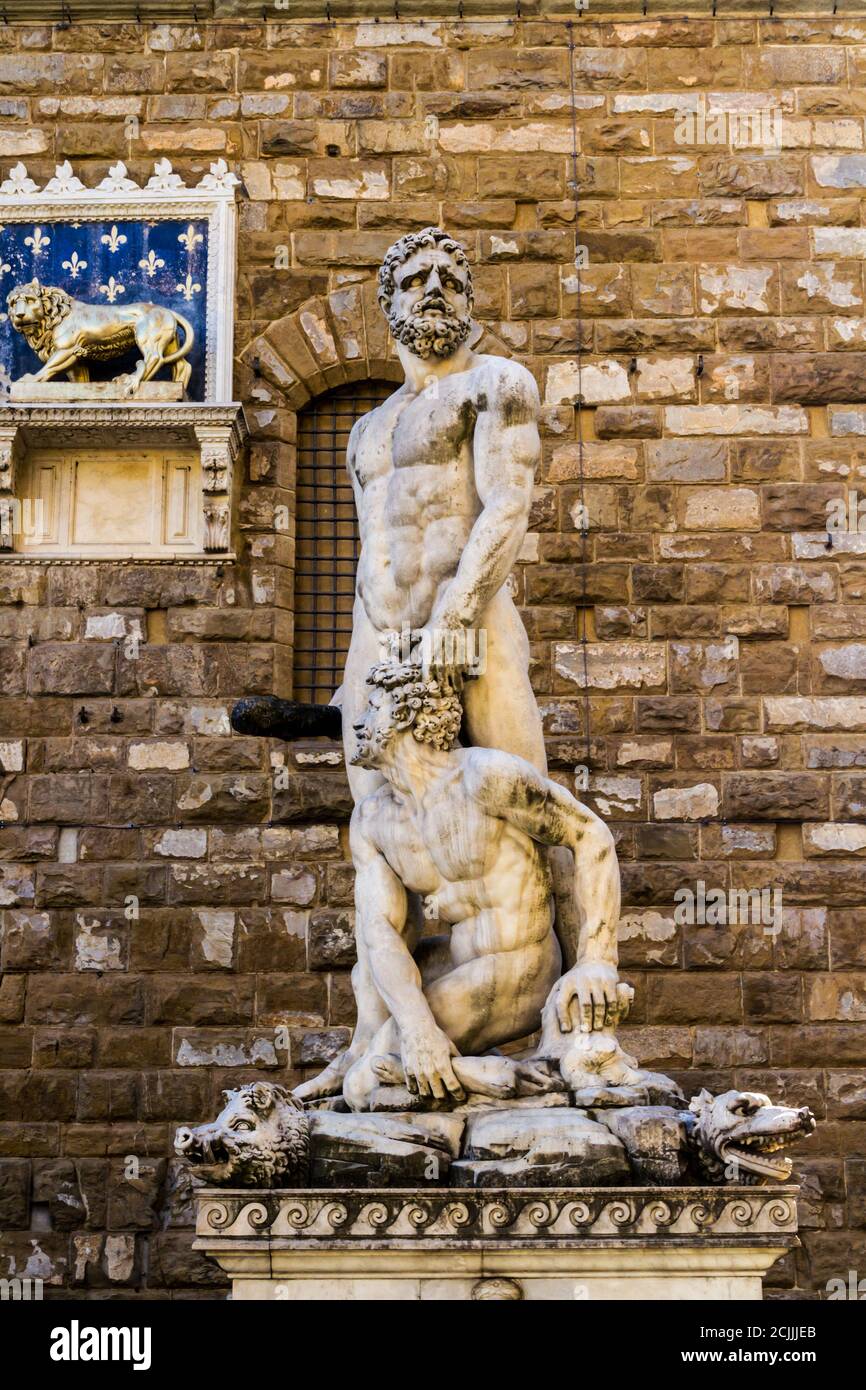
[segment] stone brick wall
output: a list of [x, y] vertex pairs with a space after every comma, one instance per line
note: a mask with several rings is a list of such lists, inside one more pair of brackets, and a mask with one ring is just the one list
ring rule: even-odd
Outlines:
[[[866, 544], [855, 528], [827, 536], [827, 503], [866, 486], [866, 311], [862, 294], [866, 21], [581, 21], [573, 26], [580, 222], [572, 199], [568, 32], [563, 22], [285, 24], [0, 28], [0, 159], [45, 180], [65, 157], [97, 179], [120, 157], [141, 180], [162, 155], [189, 177], [222, 155], [242, 174], [237, 391], [255, 432], [241, 506], [237, 565], [0, 564], [0, 902], [2, 914], [0, 1141], [3, 1272], [42, 1275], [50, 1290], [218, 1296], [219, 1272], [190, 1253], [189, 1206], [169, 1159], [174, 1125], [214, 1113], [220, 1088], [265, 1071], [292, 1083], [334, 1053], [350, 1028], [351, 875], [346, 844], [347, 791], [333, 748], [297, 749], [275, 784], [271, 762], [286, 750], [229, 734], [227, 711], [240, 694], [290, 689], [293, 541], [274, 518], [293, 498], [295, 410], [314, 394], [346, 380], [397, 375], [371, 285], [382, 250], [406, 228], [440, 220], [466, 242], [476, 269], [477, 313], [495, 350], [516, 353], [536, 373], [544, 402], [544, 450], [532, 529], [512, 582], [528, 626], [554, 776], [574, 787], [575, 767], [590, 763], [589, 800], [617, 830], [626, 893], [621, 960], [638, 993], [627, 1040], [643, 1061], [694, 1085], [754, 1087], [814, 1108], [821, 1126], [801, 1159], [803, 1248], [770, 1276], [775, 1295], [822, 1293], [829, 1277], [866, 1266], [866, 865]], [[782, 927], [679, 925], [674, 893], [713, 887], [782, 889]], [[770, 106], [781, 124], [781, 149], [738, 149], [732, 116]], [[580, 336], [584, 484], [574, 411]], [[147, 639], [133, 660], [123, 640], [139, 624]]]

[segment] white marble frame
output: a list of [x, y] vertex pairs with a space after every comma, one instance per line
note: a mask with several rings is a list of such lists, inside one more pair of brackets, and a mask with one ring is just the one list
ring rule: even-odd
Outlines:
[[67, 161], [57, 166], [55, 176], [40, 190], [22, 162], [15, 165], [0, 186], [0, 223], [24, 222], [47, 223], [54, 221], [188, 217], [203, 219], [208, 222], [208, 270], [206, 308], [206, 351], [204, 404], [224, 404], [232, 402], [237, 229], [235, 190], [240, 181], [222, 159], [216, 161], [195, 187], [186, 187], [167, 159], [157, 161], [153, 174], [143, 189], [128, 176], [125, 164], [118, 162], [96, 188], [86, 188]]
[[[173, 446], [199, 449], [202, 472], [201, 504], [203, 545], [200, 555], [184, 553], [166, 560], [131, 555], [127, 557], [131, 563], [193, 562], [202, 557], [233, 559], [232, 531], [236, 516], [238, 460], [248, 445], [249, 429], [242, 405], [237, 403], [219, 404], [197, 402], [153, 403], [134, 401], [73, 404], [13, 403], [0, 407], [0, 563], [7, 560], [17, 563], [55, 563], [63, 559], [78, 563], [100, 563], [100, 557], [77, 556], [66, 552], [44, 555], [14, 551], [13, 502], [19, 463], [30, 447], [84, 447], [109, 452], [118, 446], [139, 444], [149, 447]], [[117, 556], [107, 558], [114, 564], [122, 562]]]

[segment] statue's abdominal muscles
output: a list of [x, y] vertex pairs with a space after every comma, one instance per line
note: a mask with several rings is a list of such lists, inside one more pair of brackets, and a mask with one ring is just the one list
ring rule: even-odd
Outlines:
[[373, 626], [380, 632], [407, 624], [417, 628], [427, 623], [441, 590], [453, 576], [481, 505], [474, 486], [471, 443], [452, 429], [443, 429], [432, 443], [423, 433], [436, 423], [426, 411], [418, 417], [417, 405], [411, 418], [412, 434], [407, 432], [409, 410], [401, 418], [401, 433], [391, 439], [389, 447], [370, 458], [363, 437], [360, 441], [354, 470], [363, 484], [361, 527], [362, 551], [358, 572], [358, 591]]

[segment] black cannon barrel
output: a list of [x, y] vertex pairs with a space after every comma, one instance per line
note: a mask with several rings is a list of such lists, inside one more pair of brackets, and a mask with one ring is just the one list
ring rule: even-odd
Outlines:
[[245, 697], [233, 706], [230, 718], [233, 729], [240, 734], [277, 738], [289, 741], [314, 737], [342, 738], [342, 719], [340, 707], [333, 705], [298, 702], [271, 695]]

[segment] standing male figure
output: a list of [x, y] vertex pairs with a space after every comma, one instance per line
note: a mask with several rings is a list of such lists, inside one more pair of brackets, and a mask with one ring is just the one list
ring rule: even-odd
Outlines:
[[[395, 340], [406, 381], [391, 397], [356, 423], [349, 439], [347, 463], [354, 490], [361, 541], [351, 641], [341, 694], [343, 735], [351, 788], [356, 804], [383, 783], [380, 770], [356, 762], [356, 725], [367, 707], [367, 674], [386, 654], [388, 641], [408, 630], [420, 640], [432, 676], [446, 676], [461, 688], [467, 741], [521, 756], [544, 775], [546, 763], [541, 720], [528, 675], [529, 651], [525, 629], [505, 584], [526, 534], [540, 444], [538, 430], [539, 398], [535, 380], [523, 366], [507, 359], [476, 353], [468, 346], [473, 298], [470, 269], [462, 246], [441, 229], [429, 227], [401, 238], [387, 251], [379, 275], [379, 300]], [[347, 1065], [388, 1017], [373, 983], [362, 940], [352, 981], [360, 1014], [351, 1050], [296, 1093], [309, 1098], [338, 1090]], [[470, 631], [486, 658], [476, 677], [462, 685], [461, 645]], [[442, 634], [453, 634], [453, 657]]]
[[546, 770], [541, 721], [528, 677], [528, 642], [520, 617], [504, 585], [525, 537], [540, 446], [537, 423], [539, 402], [535, 380], [523, 366], [505, 359], [476, 353], [468, 346], [473, 295], [469, 266], [461, 246], [441, 229], [430, 227], [399, 239], [387, 252], [379, 274], [379, 299], [395, 339], [406, 382], [384, 403], [356, 422], [349, 440], [347, 463], [355, 495], [361, 540], [352, 634], [342, 693], [343, 726], [350, 780], [355, 801], [381, 783], [380, 774], [354, 765], [354, 724], [367, 704], [366, 676], [383, 655], [383, 638], [406, 631], [426, 633], [433, 674], [461, 675], [459, 668], [448, 670], [447, 643], [433, 641], [433, 633], [454, 633], [458, 654], [465, 632], [486, 633], [486, 664], [463, 693], [468, 741], [518, 754]]

